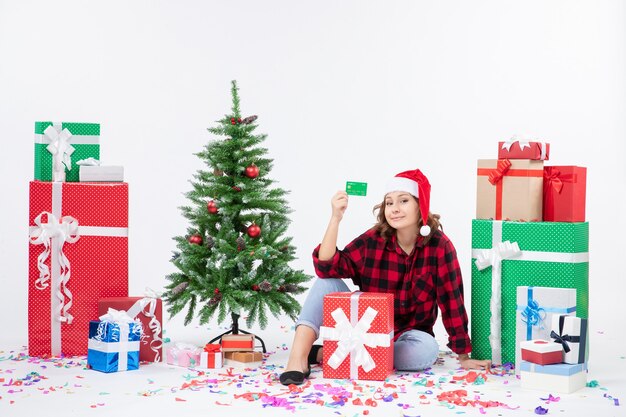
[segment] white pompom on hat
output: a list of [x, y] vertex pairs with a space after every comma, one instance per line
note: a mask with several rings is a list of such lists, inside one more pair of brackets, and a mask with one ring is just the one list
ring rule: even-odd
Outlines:
[[418, 202], [423, 224], [420, 229], [420, 235], [424, 236], [428, 236], [431, 232], [430, 228], [427, 224], [428, 218], [430, 194], [431, 187], [428, 180], [419, 169], [400, 172], [386, 184], [385, 194], [392, 192], [401, 191], [409, 193], [418, 199]]

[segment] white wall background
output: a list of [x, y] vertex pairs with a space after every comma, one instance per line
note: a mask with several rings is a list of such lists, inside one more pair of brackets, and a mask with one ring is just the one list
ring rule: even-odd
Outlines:
[[[501, 1], [316, 1], [109, 1], [105, 2], [0, 0], [0, 127], [3, 135], [0, 240], [0, 326], [3, 340], [26, 343], [28, 182], [33, 177], [33, 125], [36, 120], [101, 122], [101, 155], [104, 163], [125, 165], [126, 180], [130, 185], [130, 294], [141, 295], [146, 285], [159, 290], [171, 268], [172, 236], [184, 233], [186, 225], [177, 207], [187, 202], [181, 194], [189, 189], [188, 181], [201, 163], [193, 154], [211, 139], [206, 129], [230, 109], [229, 80], [238, 79], [244, 115], [259, 114], [259, 131], [270, 135], [265, 143], [275, 163], [271, 176], [290, 192], [291, 230], [299, 259], [292, 266], [313, 273], [309, 255], [325, 231], [331, 195], [349, 180], [369, 182], [368, 197], [352, 199], [340, 235], [340, 246], [372, 224], [371, 207], [379, 201], [385, 180], [399, 171], [420, 167], [433, 184], [431, 210], [441, 213], [446, 232], [454, 241], [464, 269], [468, 304], [470, 289], [470, 236], [475, 204], [475, 160], [496, 157], [497, 141], [522, 132], [551, 142], [551, 164], [588, 166], [587, 218], [591, 225], [591, 317], [596, 331], [618, 324], [616, 310], [622, 304], [625, 274], [623, 268], [624, 202], [626, 117], [626, 15], [624, 2], [611, 0]], [[172, 321], [167, 333], [174, 338], [182, 329], [181, 320]]]

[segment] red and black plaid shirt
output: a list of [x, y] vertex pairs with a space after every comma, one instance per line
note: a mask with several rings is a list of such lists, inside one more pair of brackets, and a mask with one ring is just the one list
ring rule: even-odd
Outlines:
[[338, 250], [332, 259], [327, 261], [319, 261], [319, 245], [313, 252], [314, 265], [317, 275], [321, 278], [350, 278], [364, 292], [394, 293], [395, 340], [406, 330], [417, 329], [434, 335], [433, 328], [440, 308], [442, 312], [443, 323], [449, 335], [448, 347], [457, 354], [468, 353], [472, 350], [468, 330], [468, 317], [464, 306], [462, 277], [454, 246], [443, 232], [436, 231], [425, 246], [423, 236], [418, 236], [415, 249], [410, 256], [406, 254], [396, 242], [395, 235], [386, 242], [376, 230], [370, 229], [348, 244], [342, 252]]

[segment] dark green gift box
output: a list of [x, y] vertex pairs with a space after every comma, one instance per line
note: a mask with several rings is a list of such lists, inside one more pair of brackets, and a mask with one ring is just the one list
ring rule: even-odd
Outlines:
[[[573, 288], [577, 289], [577, 317], [588, 318], [589, 295], [588, 286], [588, 244], [589, 226], [587, 222], [572, 223], [556, 222], [512, 222], [474, 219], [472, 223], [471, 321], [472, 357], [478, 359], [491, 359], [496, 363], [515, 363], [516, 327], [516, 290], [518, 286]], [[492, 298], [493, 288], [501, 291]], [[501, 358], [498, 354], [497, 346], [501, 346]]]

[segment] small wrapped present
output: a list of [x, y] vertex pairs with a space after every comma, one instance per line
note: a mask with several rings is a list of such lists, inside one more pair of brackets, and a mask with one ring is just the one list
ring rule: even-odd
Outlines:
[[586, 364], [564, 364], [540, 365], [524, 361], [519, 365], [520, 371], [521, 388], [541, 390], [548, 392], [571, 393], [585, 387], [586, 385], [587, 368]]
[[98, 302], [98, 315], [104, 314], [110, 307], [119, 310], [124, 310], [134, 319], [141, 320], [144, 331], [141, 339], [140, 350], [140, 360], [150, 362], [160, 362], [162, 359], [162, 300], [157, 298], [157, 294], [150, 294], [149, 296], [141, 297], [113, 297], [100, 299]]
[[81, 165], [79, 168], [79, 182], [124, 182], [124, 166], [103, 166], [99, 165], [97, 166]]
[[166, 360], [168, 364], [189, 368], [193, 368], [199, 365], [201, 354], [203, 350], [200, 347], [185, 343], [177, 342], [172, 346], [168, 346], [166, 349]]
[[585, 167], [573, 166], [548, 166], [544, 168], [544, 175], [543, 220], [549, 222], [585, 222], [586, 197], [586, 182], [587, 170]]
[[90, 158], [99, 159], [100, 147], [99, 143], [100, 125], [95, 123], [56, 123], [48, 122], [35, 122], [35, 161], [34, 166], [35, 170], [34, 179], [42, 181], [79, 182], [79, 171], [76, 161]]
[[337, 292], [324, 295], [323, 316], [323, 325], [320, 329], [320, 336], [323, 340], [323, 372], [324, 378], [338, 379], [385, 380], [393, 371], [394, 299], [392, 293], [356, 292]]
[[261, 352], [251, 352], [224, 352], [225, 361], [225, 365], [234, 367], [239, 368], [255, 368], [261, 366], [262, 362], [263, 356]]
[[[495, 365], [516, 361], [516, 346], [517, 296], [518, 286], [570, 288], [576, 289], [576, 300], [570, 306], [576, 306], [576, 316], [587, 318], [589, 307], [589, 223], [535, 222], [511, 222], [473, 219], [472, 224], [471, 304], [470, 322], [472, 346], [472, 357], [476, 359], [491, 359]], [[549, 333], [543, 336], [533, 335], [530, 339], [537, 338], [550, 339]], [[543, 328], [549, 329], [550, 324], [548, 320]]]
[[499, 142], [498, 147], [498, 159], [516, 159], [539, 160], [549, 160], [550, 145], [549, 143], [533, 141], [526, 141], [518, 140], [515, 137], [510, 140], [505, 142]]
[[104, 296], [115, 297], [128, 296], [128, 183], [88, 183], [31, 181], [30, 185], [29, 208], [30, 241], [29, 250], [28, 325], [28, 349], [31, 356], [87, 355], [88, 346], [87, 334], [90, 320], [99, 317], [97, 301]]
[[223, 359], [219, 344], [211, 344], [207, 343], [204, 348], [200, 355], [200, 368], [221, 368], [222, 366]]
[[89, 326], [89, 332], [87, 362], [88, 366], [92, 369], [106, 373], [139, 369], [139, 343], [142, 331], [141, 322], [135, 321], [123, 311], [118, 311], [114, 309], [109, 309], [107, 314], [100, 317], [100, 321], [90, 321]]
[[543, 180], [543, 161], [531, 160], [499, 159], [497, 160], [478, 160], [477, 181], [477, 192], [476, 219], [484, 219], [536, 222], [542, 220]]
[[251, 334], [229, 334], [227, 335], [223, 335], [221, 339], [221, 347], [223, 352], [244, 351], [254, 351], [254, 340], [255, 336]]
[[[576, 313], [576, 289], [568, 288], [535, 287], [529, 286], [518, 286], [517, 291], [516, 336], [516, 364], [522, 359], [521, 345], [524, 341], [528, 341], [536, 339], [547, 340], [551, 339], [550, 331], [552, 330], [553, 317], [561, 315], [569, 315], [574, 316]], [[557, 363], [562, 362], [562, 356]], [[530, 361], [535, 363], [539, 362]]]
[[578, 364], [587, 362], [588, 354], [588, 320], [581, 318], [562, 315], [556, 316], [552, 316], [552, 323], [550, 336], [556, 343], [561, 345], [564, 355], [563, 362], [570, 364]]
[[541, 365], [545, 365], [561, 363], [563, 358], [563, 350], [561, 345], [551, 341], [538, 339], [534, 340], [530, 340], [521, 342], [521, 360]]

